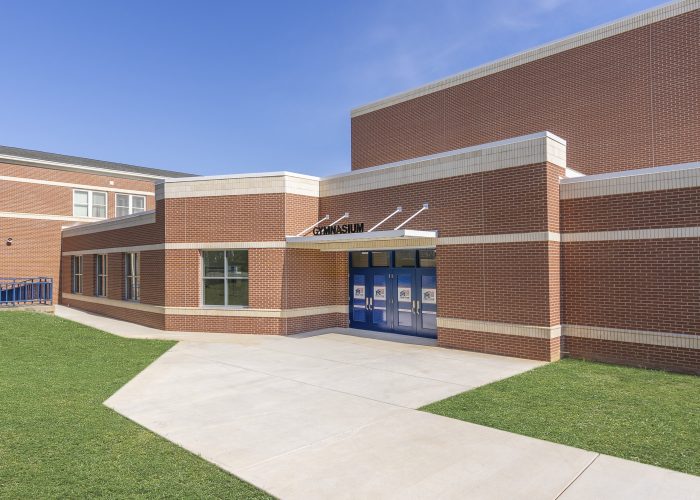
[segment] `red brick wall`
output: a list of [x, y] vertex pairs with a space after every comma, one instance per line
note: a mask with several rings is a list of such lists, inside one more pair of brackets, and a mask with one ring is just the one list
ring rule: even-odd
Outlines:
[[405, 229], [430, 230], [438, 229], [441, 237], [545, 231], [557, 231], [559, 226], [558, 178], [564, 173], [562, 168], [549, 164], [535, 164], [436, 180], [325, 197], [320, 200], [320, 214], [337, 218], [345, 212], [351, 213], [347, 223], [364, 222], [367, 229], [383, 219], [401, 205], [405, 211], [384, 224], [380, 229], [392, 229], [427, 202], [431, 207], [406, 225]]
[[[52, 277], [56, 283], [56, 289], [59, 276], [61, 245], [60, 234], [62, 222], [58, 221], [24, 219], [0, 218], [0, 277]], [[12, 245], [8, 246], [6, 242], [7, 238], [13, 238]]]
[[562, 232], [583, 232], [676, 227], [700, 227], [700, 188], [688, 188], [635, 193], [611, 196], [600, 196], [584, 198], [567, 199], [561, 200], [562, 214]]
[[442, 328], [437, 343], [442, 347], [450, 347], [480, 352], [545, 361], [554, 361], [560, 359], [560, 338], [548, 339], [533, 338], [520, 336], [468, 331]]
[[[60, 274], [61, 252], [61, 227], [76, 223], [67, 221], [24, 218], [1, 217], [0, 222], [0, 277], [34, 277], [41, 276], [52, 277], [56, 284], [55, 291], [59, 289], [58, 281]], [[54, 186], [4, 180], [0, 180], [0, 212], [62, 216], [73, 217], [73, 188], [68, 186]], [[0, 175], [25, 179], [61, 182], [72, 184], [93, 186], [94, 190], [107, 189], [121, 189], [154, 192], [154, 182], [126, 179], [117, 177], [0, 163]], [[115, 192], [108, 191], [108, 216], [113, 217], [115, 213]], [[147, 209], [155, 208], [155, 196], [146, 196]], [[6, 238], [14, 238], [11, 247], [5, 244]]]
[[700, 375], [700, 350], [663, 346], [595, 339], [582, 338], [565, 336], [562, 350], [565, 355], [573, 357], [611, 363], [635, 366], [646, 368], [667, 370]]
[[566, 139], [569, 166], [588, 174], [672, 164], [700, 160], [700, 80], [700, 44], [700, 9], [598, 41], [436, 92], [352, 118], [352, 168], [357, 169], [547, 130]]

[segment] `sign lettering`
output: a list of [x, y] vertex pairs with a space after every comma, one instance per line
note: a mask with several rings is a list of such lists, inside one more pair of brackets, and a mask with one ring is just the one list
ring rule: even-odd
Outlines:
[[315, 227], [313, 230], [313, 235], [332, 235], [339, 234], [360, 233], [364, 232], [364, 223], [356, 223], [354, 224], [341, 224], [329, 226]]

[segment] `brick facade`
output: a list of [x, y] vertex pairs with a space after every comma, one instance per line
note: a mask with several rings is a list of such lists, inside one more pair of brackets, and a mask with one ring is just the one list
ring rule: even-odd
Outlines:
[[700, 38], [700, 9], [689, 12], [462, 83], [352, 117], [352, 169], [358, 169], [547, 130], [567, 139], [569, 167], [590, 174], [696, 161], [700, 156], [700, 70], [700, 49], [696, 41]]

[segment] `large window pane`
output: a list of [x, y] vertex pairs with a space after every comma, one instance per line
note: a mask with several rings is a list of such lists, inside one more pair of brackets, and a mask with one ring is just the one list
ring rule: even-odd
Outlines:
[[133, 196], [132, 199], [132, 207], [133, 213], [140, 212], [145, 210], [145, 197], [141, 196]]
[[378, 252], [376, 251], [371, 253], [372, 259], [372, 267], [389, 267], [390, 261], [390, 252], [384, 251]]
[[248, 279], [228, 279], [228, 305], [243, 306], [248, 306]]
[[419, 251], [419, 261], [420, 267], [425, 268], [432, 268], [436, 267], [436, 249], [424, 249]]
[[369, 267], [369, 252], [351, 252], [351, 261], [352, 267]]
[[221, 251], [217, 251], [215, 252], [203, 252], [204, 268], [204, 277], [224, 277], [225, 265], [225, 252]]
[[228, 277], [248, 277], [248, 251], [226, 251], [227, 258], [228, 272]]
[[395, 267], [416, 267], [416, 250], [397, 250], [395, 254]]
[[225, 305], [225, 280], [221, 279], [204, 279], [204, 305]]

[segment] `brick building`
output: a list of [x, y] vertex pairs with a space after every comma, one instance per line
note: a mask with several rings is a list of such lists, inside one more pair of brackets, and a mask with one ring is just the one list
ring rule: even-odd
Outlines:
[[700, 374], [700, 43], [700, 1], [686, 0], [648, 11], [352, 110], [352, 171], [325, 179], [286, 172], [225, 176], [166, 178], [156, 182], [154, 209], [62, 230], [61, 301], [67, 305], [163, 329], [263, 334], [290, 334], [325, 328], [351, 327], [435, 337], [441, 346], [546, 360], [569, 356]]

